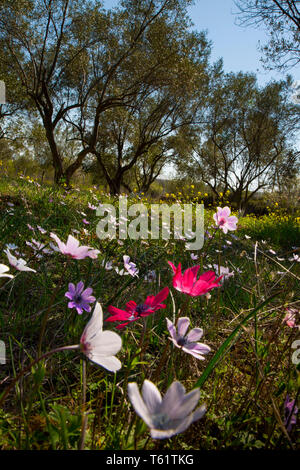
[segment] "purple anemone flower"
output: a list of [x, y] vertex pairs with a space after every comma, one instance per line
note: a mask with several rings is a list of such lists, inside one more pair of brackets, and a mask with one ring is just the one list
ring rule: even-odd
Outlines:
[[284, 421], [284, 425], [285, 425], [288, 432], [290, 432], [293, 425], [296, 424], [297, 418], [298, 409], [296, 405], [295, 404], [295, 400], [290, 400], [288, 393], [284, 404], [284, 417], [285, 417]]
[[201, 360], [205, 359], [203, 355], [209, 353], [211, 349], [208, 345], [202, 343], [196, 342], [201, 338], [203, 334], [203, 330], [200, 328], [195, 328], [190, 330], [188, 334], [187, 333], [190, 323], [189, 317], [182, 317], [178, 319], [178, 329], [176, 333], [176, 326], [166, 317], [167, 327], [170, 333], [171, 337], [169, 338], [175, 346], [192, 355], [196, 358]]
[[89, 304], [94, 302], [96, 300], [94, 296], [91, 295], [93, 291], [92, 287], [84, 290], [84, 284], [81, 280], [76, 286], [72, 283], [69, 283], [68, 288], [70, 290], [65, 293], [65, 296], [70, 299], [68, 306], [70, 308], [76, 308], [78, 314], [82, 314], [84, 309], [87, 313], [91, 311], [91, 307]]

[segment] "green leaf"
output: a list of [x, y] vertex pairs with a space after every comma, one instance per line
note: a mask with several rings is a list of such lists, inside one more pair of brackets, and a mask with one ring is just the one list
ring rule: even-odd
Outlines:
[[259, 310], [270, 302], [274, 297], [279, 294], [275, 294], [270, 297], [259, 305], [244, 318], [228, 337], [223, 343], [217, 351], [203, 372], [201, 376], [195, 384], [194, 387], [201, 387], [206, 381], [216, 365], [220, 359], [224, 357], [226, 352], [229, 350], [232, 345], [233, 340], [238, 333], [242, 327], [244, 325], [253, 317], [254, 317]]

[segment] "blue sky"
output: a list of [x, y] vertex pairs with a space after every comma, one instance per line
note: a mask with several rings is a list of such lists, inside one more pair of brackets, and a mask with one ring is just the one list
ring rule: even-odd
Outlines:
[[[259, 84], [263, 85], [272, 79], [278, 79], [285, 78], [283, 74], [273, 71], [269, 72], [265, 72], [260, 61], [261, 54], [258, 50], [258, 40], [263, 44], [267, 42], [268, 37], [265, 31], [260, 27], [259, 29], [251, 28], [242, 28], [235, 25], [235, 15], [232, 13], [238, 11], [233, 0], [196, 0], [194, 5], [189, 8], [189, 14], [197, 30], [207, 30], [208, 39], [212, 41], [212, 62], [223, 57], [225, 72], [236, 72], [240, 71], [247, 72], [256, 72]], [[300, 79], [300, 65], [288, 71], [296, 81]], [[104, 4], [107, 9], [118, 4], [118, 0], [105, 0]]]

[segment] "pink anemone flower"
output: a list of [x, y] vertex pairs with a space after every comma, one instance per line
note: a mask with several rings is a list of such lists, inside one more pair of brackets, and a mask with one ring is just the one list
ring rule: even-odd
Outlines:
[[120, 324], [115, 328], [119, 329], [123, 328], [130, 323], [137, 320], [142, 317], [145, 317], [152, 314], [156, 311], [160, 309], [166, 308], [166, 305], [161, 303], [162, 301], [166, 299], [169, 293], [169, 288], [165, 287], [155, 296], [152, 295], [148, 296], [143, 304], [136, 304], [133, 300], [129, 301], [126, 305], [126, 310], [122, 310], [118, 308], [111, 305], [108, 308], [108, 312], [113, 315], [106, 319], [106, 321], [114, 322], [117, 321], [125, 321], [125, 323]]
[[214, 219], [218, 227], [222, 229], [225, 234], [229, 231], [227, 230], [233, 231], [237, 229], [236, 225], [239, 219], [235, 216], [230, 216], [231, 211], [229, 207], [225, 206], [227, 207], [222, 208], [218, 207], [217, 212], [213, 215], [213, 219]]
[[50, 232], [50, 235], [56, 242], [60, 251], [62, 253], [75, 259], [83, 259], [87, 257], [94, 259], [96, 259], [100, 251], [96, 249], [92, 249], [91, 247], [87, 246], [79, 246], [79, 241], [77, 240], [71, 235], [68, 236], [68, 239], [66, 244], [62, 242], [56, 234]]
[[298, 312], [299, 311], [295, 308], [286, 308], [286, 312], [287, 312], [282, 322], [285, 322], [287, 326], [288, 326], [291, 328], [300, 328], [300, 325], [297, 325], [296, 322], [297, 321], [296, 319]]
[[220, 287], [219, 281], [222, 279], [222, 276], [217, 277], [214, 271], [208, 271], [200, 275], [197, 280], [197, 275], [200, 268], [199, 265], [186, 269], [182, 275], [180, 262], [177, 269], [172, 262], [168, 261], [168, 263], [172, 268], [174, 273], [173, 282], [173, 287], [177, 290], [190, 296], [194, 297], [207, 294], [211, 290], [216, 287]]

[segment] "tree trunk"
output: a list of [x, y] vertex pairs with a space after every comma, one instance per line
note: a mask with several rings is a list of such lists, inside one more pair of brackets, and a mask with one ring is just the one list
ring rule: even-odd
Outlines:
[[121, 191], [121, 178], [119, 177], [117, 177], [113, 179], [110, 179], [109, 183], [110, 193], [112, 195], [119, 195]]
[[47, 116], [43, 118], [44, 125], [46, 132], [46, 137], [48, 141], [52, 156], [52, 160], [54, 169], [54, 181], [56, 184], [60, 184], [63, 173], [62, 159], [59, 153], [55, 139], [54, 133], [54, 129], [52, 124], [51, 117]]

